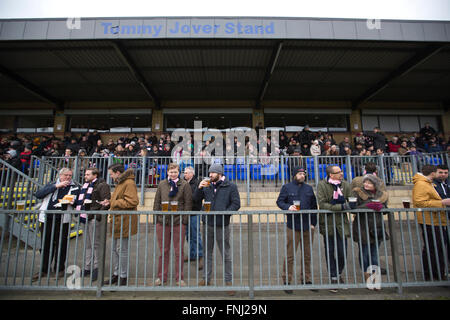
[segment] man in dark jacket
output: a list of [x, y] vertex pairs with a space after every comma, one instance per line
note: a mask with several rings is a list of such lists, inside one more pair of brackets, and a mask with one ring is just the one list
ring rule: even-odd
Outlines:
[[[106, 199], [111, 199], [111, 191], [109, 186], [104, 179], [99, 178], [99, 170], [96, 168], [88, 168], [84, 173], [85, 183], [83, 185], [75, 203], [76, 206], [76, 210], [85, 210], [89, 211], [100, 210], [108, 210], [110, 206], [104, 207], [99, 203]], [[89, 215], [81, 214], [80, 217], [85, 224], [84, 235], [86, 238], [86, 247], [84, 267], [84, 276], [89, 276], [92, 272], [92, 281], [96, 281], [98, 276], [98, 249], [100, 241], [100, 222], [107, 216], [90, 214]]]
[[[306, 172], [304, 168], [300, 167], [295, 167], [293, 171], [294, 178], [293, 181], [283, 186], [277, 200], [277, 206], [283, 210], [288, 210], [295, 213], [287, 213], [287, 228], [286, 232], [287, 242], [287, 266], [283, 262], [283, 282], [286, 284], [292, 283], [292, 276], [294, 268], [295, 252], [300, 242], [302, 242], [304, 260], [304, 264], [300, 260], [295, 263], [297, 265], [304, 265], [303, 275], [300, 280], [302, 283], [311, 284], [311, 250], [313, 241], [315, 224], [317, 224], [317, 214], [302, 214], [297, 211], [299, 210], [294, 204], [295, 201], [300, 201], [300, 208], [306, 210], [313, 210], [317, 209], [317, 202], [312, 187], [304, 182], [306, 177]], [[291, 294], [293, 290], [285, 290], [286, 293]]]
[[[232, 286], [232, 261], [230, 241], [230, 230], [229, 226], [231, 214], [221, 214], [217, 215], [211, 214], [206, 216], [202, 216], [205, 231], [205, 235], [204, 239], [206, 247], [206, 268], [203, 280], [199, 282], [200, 287], [211, 283], [213, 258], [214, 238], [216, 240], [219, 250], [224, 258], [225, 270], [224, 274], [226, 286]], [[205, 180], [201, 181], [193, 196], [193, 201], [201, 201], [210, 202], [211, 211], [238, 211], [240, 208], [240, 196], [236, 185], [225, 179], [223, 168], [220, 164], [214, 164], [209, 168], [210, 186]], [[229, 291], [228, 295], [234, 295], [235, 291]]]
[[[445, 199], [450, 198], [450, 187], [449, 183], [448, 178], [449, 169], [447, 165], [438, 165], [437, 168], [436, 177], [434, 180], [435, 188], [439, 195], [440, 195], [441, 199]], [[450, 248], [449, 241], [447, 241], [447, 250], [448, 254], [447, 254], [449, 262], [450, 262]], [[448, 211], [447, 210], [447, 216], [449, 220], [450, 218], [450, 212]], [[444, 234], [448, 234], [445, 231]]]
[[[200, 230], [200, 220], [198, 215], [191, 215], [189, 221], [189, 225], [186, 231], [186, 238], [189, 244], [189, 257], [185, 257], [184, 260], [185, 262], [198, 260], [198, 269], [201, 270], [203, 269], [203, 248]], [[195, 175], [194, 168], [189, 166], [184, 169], [184, 178], [189, 184], [191, 188], [193, 194], [198, 188], [199, 182]], [[197, 201], [193, 200], [192, 211], [201, 211], [202, 207], [201, 201]]]
[[386, 150], [386, 137], [381, 133], [380, 129], [381, 128], [375, 127], [373, 131], [374, 132], [368, 132], [364, 134], [368, 137], [371, 137], [373, 140], [374, 150], [380, 149], [384, 151]]

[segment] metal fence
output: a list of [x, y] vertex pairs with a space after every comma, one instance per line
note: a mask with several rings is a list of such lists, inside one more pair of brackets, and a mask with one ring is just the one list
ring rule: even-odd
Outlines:
[[[449, 272], [449, 223], [443, 219], [438, 224], [425, 227], [418, 222], [419, 215], [426, 214], [423, 209], [386, 209], [382, 212], [357, 209], [347, 213], [321, 210], [301, 210], [300, 231], [287, 228], [287, 219], [295, 219], [285, 211], [197, 212], [90, 211], [102, 217], [101, 222], [93, 218], [88, 232], [87, 225], [80, 222], [79, 211], [66, 211], [72, 215], [71, 221], [86, 232], [71, 238], [65, 225], [57, 222], [63, 211], [47, 211], [47, 222], [41, 225], [31, 241], [44, 241], [40, 249], [29, 246], [29, 238], [19, 242], [9, 231], [17, 224], [31, 224], [30, 215], [38, 215], [37, 211], [2, 210], [0, 214], [8, 217], [6, 225], [2, 225], [0, 249], [0, 290], [24, 289], [29, 290], [66, 290], [75, 289], [96, 291], [99, 296], [104, 291], [245, 291], [252, 297], [257, 290], [305, 290], [359, 288], [397, 288], [400, 293], [404, 286], [425, 286], [450, 285]], [[206, 216], [220, 220], [224, 214], [233, 214], [229, 229], [218, 227], [207, 228], [190, 222], [181, 229], [175, 221], [185, 216]], [[203, 269], [199, 270], [199, 260], [188, 255], [190, 235], [186, 240], [183, 229], [192, 227], [202, 234], [203, 256]], [[98, 236], [98, 275], [83, 273], [87, 267], [94, 268], [94, 250], [89, 250]], [[440, 218], [450, 214], [450, 209], [427, 209]], [[134, 236], [131, 224], [124, 222], [132, 216], [137, 216], [139, 221]], [[115, 238], [106, 228], [118, 224], [121, 236]], [[200, 285], [207, 269], [211, 271], [208, 286]], [[112, 281], [114, 273], [127, 277], [122, 283]], [[350, 231], [346, 237], [338, 234], [346, 224]], [[155, 223], [157, 214], [165, 217], [168, 222]], [[318, 222], [313, 229], [309, 227], [315, 216]], [[298, 244], [294, 254], [291, 243]], [[190, 257], [188, 262], [184, 263], [184, 254]], [[158, 273], [166, 268], [167, 273]]]
[[111, 184], [107, 171], [109, 164], [122, 163], [127, 168], [134, 168], [136, 184], [142, 189], [156, 187], [160, 181], [167, 178], [167, 168], [169, 163], [174, 162], [179, 164], [182, 173], [187, 166], [192, 166], [195, 170], [197, 177], [202, 178], [208, 175], [208, 168], [213, 163], [218, 163], [224, 165], [224, 175], [231, 181], [237, 184], [241, 191], [251, 191], [257, 188], [273, 188], [277, 191], [284, 183], [292, 181], [292, 168], [301, 164], [307, 171], [307, 182], [317, 185], [319, 181], [326, 177], [326, 167], [330, 165], [338, 165], [344, 173], [344, 179], [351, 181], [354, 177], [362, 175], [364, 171], [364, 165], [368, 162], [376, 162], [378, 169], [379, 175], [387, 185], [403, 185], [412, 184], [413, 175], [420, 171], [422, 166], [426, 164], [450, 164], [448, 153], [441, 153], [425, 154], [410, 156], [389, 155], [379, 156], [316, 156], [312, 157], [292, 156], [268, 157], [191, 157], [186, 159], [167, 157], [48, 157], [37, 158], [33, 156], [30, 168], [28, 170], [29, 176], [44, 185], [57, 177], [57, 170], [63, 167], [71, 167], [74, 171], [73, 179], [78, 183], [82, 184], [84, 177], [84, 171], [89, 167], [95, 167], [99, 169], [103, 178]]

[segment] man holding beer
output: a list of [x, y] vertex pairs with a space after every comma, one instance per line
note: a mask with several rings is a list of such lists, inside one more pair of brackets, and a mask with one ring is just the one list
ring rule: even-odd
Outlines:
[[[47, 214], [42, 212], [39, 216], [39, 221], [41, 224], [40, 230], [42, 241], [41, 251], [42, 255], [42, 269], [32, 277], [32, 281], [36, 281], [41, 277], [45, 277], [49, 273], [52, 262], [54, 259], [54, 268], [59, 278], [64, 277], [67, 245], [69, 230], [69, 225], [71, 218], [71, 214]], [[39, 210], [72, 210], [71, 206], [74, 202], [75, 197], [78, 193], [79, 189], [72, 180], [72, 170], [69, 168], [62, 168], [59, 172], [59, 177], [56, 182], [48, 184], [36, 192], [35, 196], [39, 199], [44, 199]], [[63, 206], [63, 198], [66, 203]]]
[[[215, 239], [220, 252], [224, 259], [224, 274], [225, 286], [232, 286], [232, 261], [230, 239], [230, 230], [229, 226], [231, 215], [229, 214], [209, 215], [207, 214], [202, 216], [203, 225], [205, 229], [204, 233], [205, 235], [204, 240], [206, 248], [206, 261], [205, 272], [203, 275], [204, 279], [199, 282], [199, 286], [210, 285], [212, 282], [213, 258], [214, 240]], [[212, 164], [209, 169], [209, 177], [210, 181], [205, 180], [201, 181], [198, 188], [195, 192], [193, 197], [194, 201], [205, 201], [203, 211], [238, 211], [240, 208], [240, 196], [236, 185], [225, 178], [222, 165], [218, 164]], [[234, 291], [227, 291], [230, 296], [236, 295]]]
[[[180, 214], [172, 215], [156, 215], [156, 229], [158, 242], [161, 252], [158, 264], [158, 276], [153, 285], [159, 286], [168, 281], [170, 257], [170, 251], [171, 240], [172, 236], [175, 256], [176, 286], [185, 286], [183, 269], [184, 259], [184, 239], [189, 216]], [[168, 178], [159, 183], [155, 197], [153, 209], [155, 211], [172, 211], [192, 211], [192, 191], [188, 182], [179, 178], [180, 169], [176, 163], [170, 163], [167, 170]]]
[[[300, 278], [300, 282], [304, 284], [312, 284], [310, 262], [311, 264], [311, 250], [313, 241], [315, 224], [317, 224], [317, 214], [301, 214], [298, 210], [313, 210], [317, 209], [317, 201], [312, 187], [305, 183], [306, 173], [304, 168], [298, 166], [293, 168], [293, 181], [283, 186], [277, 200], [277, 205], [280, 209], [290, 211], [286, 214], [287, 220], [287, 227], [286, 231], [287, 243], [287, 266], [283, 262], [283, 282], [288, 285], [292, 282], [292, 278], [294, 266], [295, 254], [297, 247], [301, 241], [304, 252], [304, 269]], [[302, 261], [297, 261], [296, 265], [303, 265]], [[286, 293], [292, 294], [292, 290], [285, 290]]]

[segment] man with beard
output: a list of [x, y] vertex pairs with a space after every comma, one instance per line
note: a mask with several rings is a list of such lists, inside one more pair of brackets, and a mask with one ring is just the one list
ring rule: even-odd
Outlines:
[[[304, 257], [304, 261], [296, 261], [295, 265], [303, 265], [304, 269], [301, 274], [300, 278], [300, 282], [304, 284], [312, 284], [311, 280], [311, 250], [313, 242], [315, 224], [317, 224], [317, 214], [303, 214], [299, 212], [300, 208], [306, 210], [313, 210], [317, 209], [317, 201], [312, 187], [305, 183], [306, 176], [306, 172], [304, 168], [298, 166], [293, 169], [293, 181], [283, 186], [277, 200], [277, 206], [283, 210], [287, 210], [291, 212], [286, 214], [287, 220], [287, 227], [286, 231], [287, 243], [287, 265], [283, 262], [283, 282], [287, 285], [292, 283], [292, 278], [294, 267], [294, 262], [296, 254], [296, 250], [300, 242], [304, 251], [302, 257]], [[298, 208], [294, 203], [297, 201], [301, 202]], [[293, 294], [292, 290], [285, 290], [286, 293]]]
[[[199, 281], [199, 286], [212, 284], [213, 258], [214, 241], [217, 241], [217, 246], [224, 259], [224, 278], [226, 286], [232, 286], [232, 262], [230, 238], [231, 231], [229, 226], [230, 222], [231, 214], [207, 215], [202, 215], [202, 219], [205, 231], [205, 235], [204, 239], [206, 250], [206, 265], [204, 275], [204, 280]], [[238, 211], [240, 208], [240, 197], [237, 186], [225, 178], [222, 165], [218, 164], [212, 164], [209, 169], [210, 186], [205, 180], [201, 181], [193, 196], [193, 200], [201, 202], [203, 199], [210, 203], [210, 211]], [[235, 291], [226, 292], [231, 296], [235, 295]]]
[[[99, 178], [100, 173], [98, 169], [94, 167], [86, 169], [85, 174], [84, 173], [85, 182], [81, 189], [76, 201], [76, 210], [85, 210], [89, 211], [100, 210], [108, 210], [110, 206], [102, 206], [99, 202], [111, 198], [111, 191], [109, 186], [104, 179]], [[92, 274], [92, 281], [96, 281], [98, 276], [98, 250], [100, 242], [100, 222], [107, 218], [99, 214], [95, 215], [82, 213], [80, 216], [84, 222], [84, 236], [86, 237], [86, 241], [84, 269], [84, 276], [88, 276]]]

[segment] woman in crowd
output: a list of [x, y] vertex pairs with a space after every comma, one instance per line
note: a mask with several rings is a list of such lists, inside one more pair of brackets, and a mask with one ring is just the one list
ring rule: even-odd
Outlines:
[[359, 244], [360, 248], [360, 264], [363, 270], [366, 282], [374, 271], [371, 266], [379, 267], [379, 259], [378, 248], [381, 242], [389, 239], [387, 233], [383, 234], [384, 229], [383, 220], [383, 215], [380, 211], [387, 207], [388, 197], [388, 192], [380, 190], [382, 182], [379, 178], [372, 174], [368, 174], [363, 177], [363, 186], [354, 188], [352, 192], [357, 201], [356, 206], [357, 208], [374, 210], [376, 212], [361, 212], [356, 214], [353, 221], [353, 240]]

